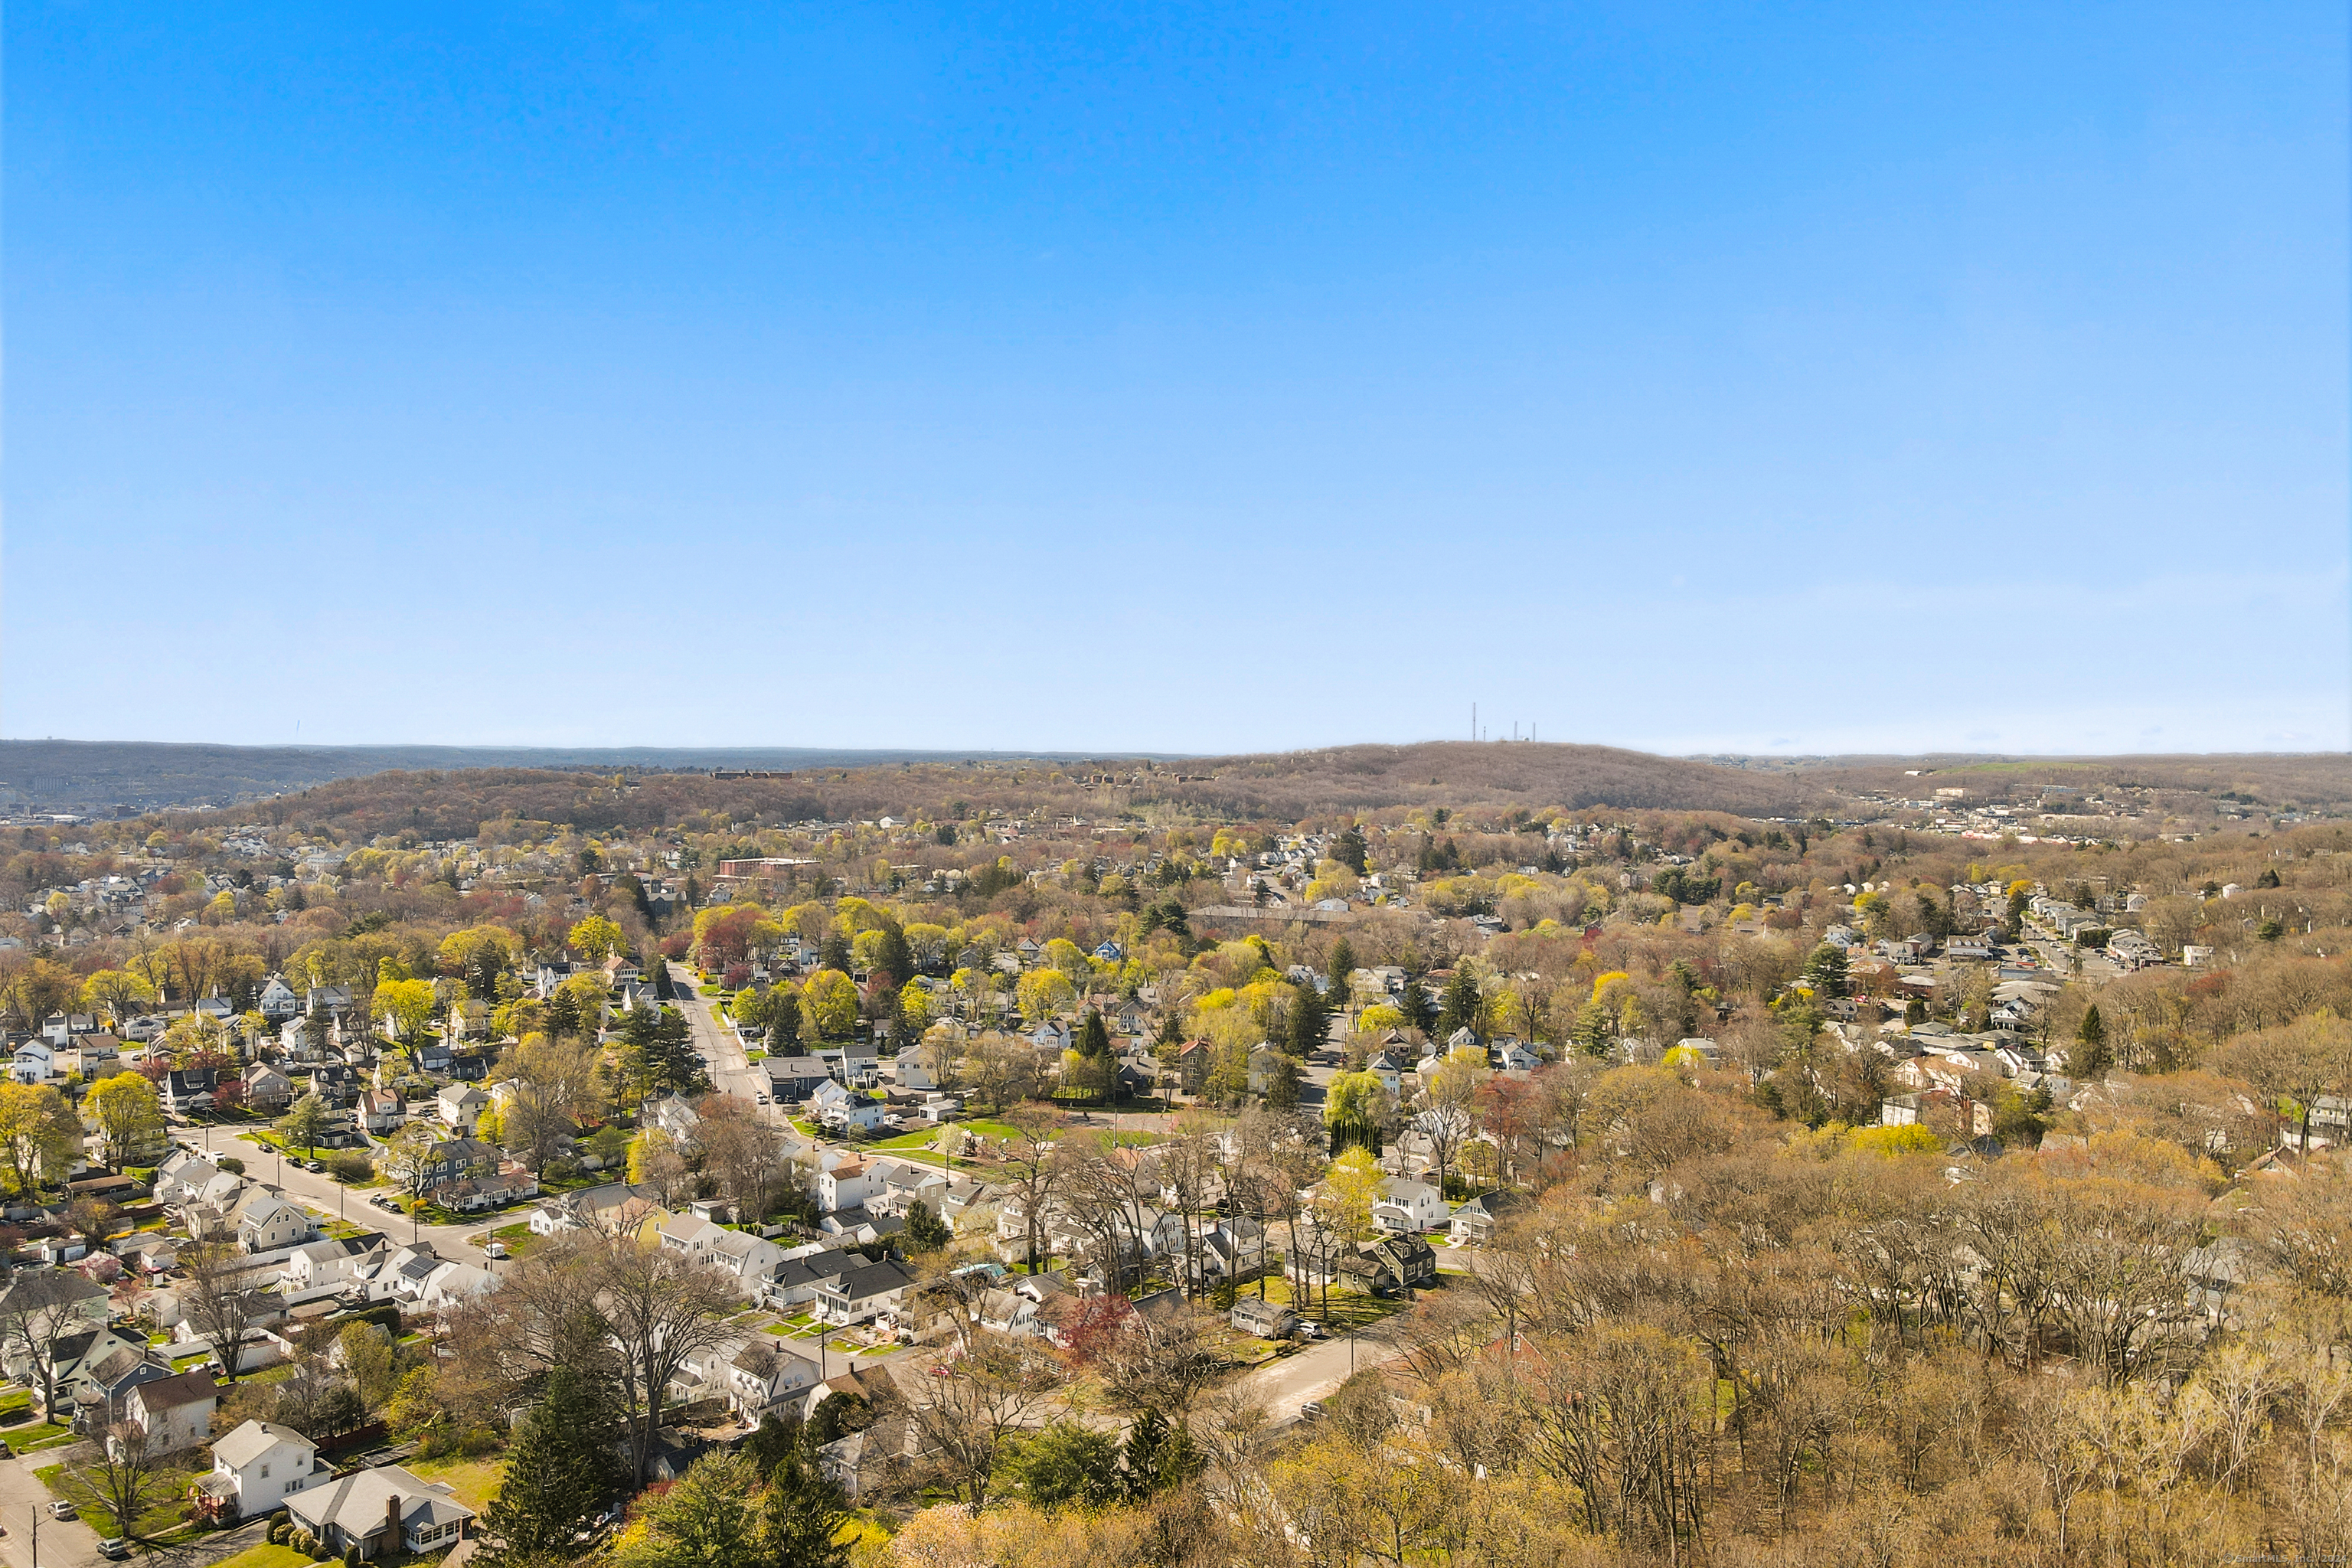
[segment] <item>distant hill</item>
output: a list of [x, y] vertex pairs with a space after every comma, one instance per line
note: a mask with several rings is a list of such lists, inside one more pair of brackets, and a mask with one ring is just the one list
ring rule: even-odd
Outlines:
[[1190, 759], [1183, 763], [1184, 783], [1153, 781], [1137, 790], [1137, 798], [1185, 801], [1241, 815], [1295, 819], [1319, 811], [1360, 810], [1421, 804], [1525, 805], [1531, 809], [1605, 805], [1636, 809], [1717, 810], [1751, 816], [1791, 815], [1820, 808], [1828, 796], [1802, 775], [1767, 773], [1608, 747], [1563, 743], [1435, 742], [1403, 746], [1361, 745], [1276, 754]]
[[102, 813], [119, 806], [139, 811], [166, 806], [220, 805], [392, 771], [442, 772], [476, 769], [704, 771], [716, 768], [795, 772], [816, 768], [860, 768], [924, 762], [1079, 760], [1077, 754], [786, 748], [488, 748], [436, 746], [248, 747], [207, 744], [0, 740], [0, 808]]
[[[0, 740], [0, 806], [93, 814], [243, 803], [344, 784], [307, 807], [380, 826], [398, 818], [443, 820], [453, 831], [508, 810], [546, 820], [593, 819], [604, 810], [583, 770], [677, 779], [644, 798], [641, 809], [693, 803], [770, 814], [803, 804], [813, 816], [899, 814], [931, 796], [1093, 815], [1108, 803], [1087, 781], [1098, 772], [1123, 775], [1115, 789], [1122, 805], [1163, 801], [1226, 816], [1294, 820], [1317, 813], [1427, 805], [1725, 811], [1750, 816], [1811, 815], [1869, 795], [1917, 798], [1956, 785], [1976, 799], [2037, 798], [2049, 788], [2125, 788], [2321, 811], [2352, 811], [2352, 756], [2235, 754], [2062, 758], [1971, 755], [1674, 758], [1603, 746], [1528, 742], [1376, 744], [1219, 757], [782, 748], [488, 748], [414, 746], [290, 748]], [[798, 778], [719, 781], [689, 782], [713, 769], [794, 773]], [[1137, 781], [1129, 763], [1159, 760]]]

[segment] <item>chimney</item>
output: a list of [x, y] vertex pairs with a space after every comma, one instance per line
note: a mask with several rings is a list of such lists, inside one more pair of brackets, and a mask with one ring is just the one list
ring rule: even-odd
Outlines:
[[388, 1538], [383, 1554], [387, 1558], [398, 1554], [402, 1548], [401, 1512], [402, 1499], [396, 1491], [387, 1497], [387, 1512], [386, 1524]]

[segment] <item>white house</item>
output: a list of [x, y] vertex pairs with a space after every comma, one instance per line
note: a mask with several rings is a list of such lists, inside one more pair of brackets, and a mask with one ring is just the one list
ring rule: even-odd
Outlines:
[[256, 1184], [242, 1197], [229, 1216], [240, 1247], [249, 1254], [278, 1251], [312, 1238], [317, 1234], [311, 1215], [267, 1187]]
[[817, 1384], [820, 1377], [817, 1364], [773, 1342], [773, 1337], [758, 1333], [733, 1357], [726, 1379], [730, 1407], [746, 1425], [756, 1425], [770, 1411]]
[[436, 1110], [441, 1120], [461, 1135], [470, 1136], [478, 1124], [482, 1111], [491, 1104], [490, 1097], [479, 1089], [469, 1084], [453, 1083], [443, 1088], [436, 1098]]
[[215, 1468], [199, 1485], [199, 1490], [228, 1520], [261, 1516], [278, 1508], [288, 1495], [303, 1490], [332, 1475], [331, 1469], [316, 1459], [316, 1445], [292, 1428], [249, 1419], [214, 1444]]
[[1384, 1178], [1371, 1212], [1374, 1226], [1384, 1232], [1413, 1234], [1445, 1224], [1451, 1213], [1439, 1190], [1428, 1184], [1400, 1177]]
[[15, 1048], [10, 1075], [18, 1082], [28, 1084], [44, 1083], [53, 1075], [56, 1047], [45, 1039], [34, 1037]]
[[303, 1010], [301, 998], [278, 975], [272, 975], [262, 988], [255, 1006], [264, 1018], [273, 1023], [281, 1023], [300, 1014]]
[[820, 1172], [816, 1183], [816, 1194], [819, 1211], [829, 1214], [850, 1208], [862, 1207], [879, 1187], [867, 1163], [851, 1156]]
[[774, 1242], [743, 1231], [721, 1231], [719, 1237], [711, 1246], [708, 1259], [712, 1265], [733, 1277], [745, 1298], [755, 1298], [765, 1285], [772, 1279], [783, 1252]]
[[915, 1280], [898, 1262], [886, 1260], [852, 1269], [820, 1288], [816, 1295], [814, 1314], [820, 1321], [843, 1326], [866, 1322], [886, 1310], [896, 1310]]
[[204, 1442], [209, 1436], [217, 1399], [217, 1390], [210, 1373], [198, 1370], [133, 1385], [122, 1402], [125, 1422], [143, 1434], [146, 1453], [152, 1457], [177, 1452]]

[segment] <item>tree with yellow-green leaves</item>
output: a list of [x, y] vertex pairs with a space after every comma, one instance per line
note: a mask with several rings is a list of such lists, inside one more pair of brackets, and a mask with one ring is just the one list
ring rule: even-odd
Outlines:
[[803, 986], [800, 999], [808, 1033], [825, 1039], [847, 1038], [855, 1030], [858, 1014], [858, 994], [855, 984], [845, 974], [835, 969], [819, 969]]
[[379, 1014], [391, 1019], [400, 1038], [410, 1041], [417, 1037], [429, 1023], [436, 1003], [435, 988], [430, 982], [402, 978], [377, 986], [374, 1005]]
[[88, 1010], [105, 1016], [118, 1028], [156, 1004], [156, 988], [141, 975], [124, 969], [107, 969], [95, 972], [82, 984], [82, 1004]]
[[81, 1151], [83, 1127], [57, 1088], [9, 1082], [0, 1085], [0, 1171], [15, 1193], [30, 1194], [40, 1183], [62, 1184]]
[[1058, 969], [1043, 968], [1024, 973], [1016, 984], [1015, 999], [1024, 1017], [1033, 1024], [1042, 1022], [1075, 1001], [1076, 993], [1068, 976]]
[[96, 1124], [109, 1164], [120, 1169], [163, 1143], [165, 1127], [155, 1085], [140, 1073], [126, 1071], [95, 1083], [83, 1096], [82, 1111]]
[[567, 934], [568, 944], [591, 963], [601, 964], [625, 946], [625, 935], [615, 922], [601, 915], [591, 915], [573, 924]]

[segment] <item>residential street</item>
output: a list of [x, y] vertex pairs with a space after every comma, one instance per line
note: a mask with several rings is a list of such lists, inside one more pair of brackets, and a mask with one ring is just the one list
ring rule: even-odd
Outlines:
[[[754, 1105], [771, 1085], [764, 1072], [749, 1062], [746, 1050], [732, 1031], [717, 1022], [709, 1002], [699, 995], [690, 968], [674, 964], [668, 969], [677, 1005], [688, 1025], [693, 1047], [705, 1062], [715, 1088]], [[769, 1120], [788, 1120], [778, 1107], [765, 1107]]]
[[1234, 1385], [1236, 1391], [1263, 1403], [1276, 1426], [1295, 1422], [1304, 1404], [1328, 1396], [1354, 1372], [1381, 1364], [1400, 1353], [1396, 1346], [1382, 1337], [1362, 1334], [1324, 1342], [1245, 1375]]
[[7, 1531], [0, 1541], [0, 1559], [14, 1568], [29, 1568], [34, 1561], [32, 1545], [35, 1517], [39, 1518], [39, 1561], [44, 1568], [80, 1568], [103, 1562], [95, 1550], [97, 1535], [86, 1523], [50, 1520], [45, 1511], [50, 1496], [33, 1473], [37, 1468], [58, 1463], [76, 1447], [48, 1449], [0, 1462], [0, 1523]]
[[432, 1242], [438, 1255], [447, 1259], [481, 1262], [479, 1250], [466, 1246], [466, 1238], [497, 1224], [511, 1223], [518, 1211], [499, 1216], [485, 1215], [478, 1223], [462, 1226], [419, 1224], [372, 1205], [367, 1198], [388, 1192], [389, 1188], [345, 1189], [329, 1175], [305, 1171], [293, 1159], [281, 1157], [273, 1150], [240, 1140], [230, 1127], [174, 1123], [173, 1136], [212, 1155], [234, 1154], [245, 1162], [247, 1177], [281, 1189], [289, 1198], [323, 1214], [383, 1231], [392, 1241], [405, 1243], [418, 1238]]

